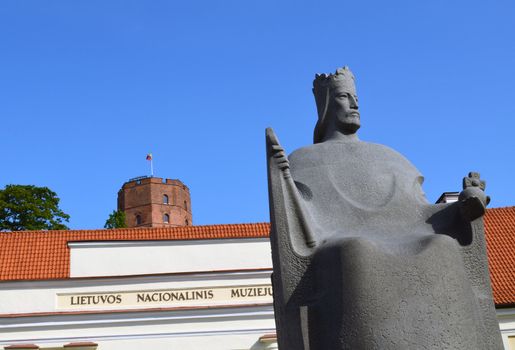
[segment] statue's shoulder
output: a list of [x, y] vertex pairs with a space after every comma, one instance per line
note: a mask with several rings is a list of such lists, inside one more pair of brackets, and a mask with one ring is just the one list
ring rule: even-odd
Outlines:
[[322, 154], [326, 151], [326, 147], [321, 143], [311, 145], [302, 147], [293, 151], [288, 157], [291, 162], [306, 161], [313, 161], [316, 159], [320, 158], [321, 154]]
[[324, 142], [315, 144], [300, 148], [291, 153], [288, 157], [291, 163], [301, 163], [307, 166], [313, 165], [313, 166], [328, 162], [332, 162], [338, 159], [353, 158], [358, 158], [371, 160], [386, 159], [410, 163], [407, 159], [398, 152], [387, 146], [375, 143], [359, 141], [353, 142]]

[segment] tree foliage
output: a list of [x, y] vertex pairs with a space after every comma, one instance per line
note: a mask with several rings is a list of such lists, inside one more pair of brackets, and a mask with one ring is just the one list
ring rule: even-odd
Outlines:
[[109, 217], [106, 221], [104, 228], [108, 229], [119, 228], [123, 228], [127, 227], [126, 222], [126, 217], [125, 212], [121, 211], [116, 211], [112, 210], [114, 211], [109, 215]]
[[33, 185], [6, 185], [4, 189], [0, 190], [0, 231], [42, 230], [63, 230], [69, 228], [63, 222], [68, 222], [70, 217], [59, 208], [59, 199], [56, 193], [45, 187], [37, 187]]

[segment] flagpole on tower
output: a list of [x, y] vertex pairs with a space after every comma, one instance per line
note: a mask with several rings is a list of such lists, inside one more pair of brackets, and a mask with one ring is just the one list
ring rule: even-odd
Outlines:
[[150, 174], [152, 178], [153, 176], [153, 158], [152, 153], [148, 153], [146, 157], [146, 160], [150, 161]]

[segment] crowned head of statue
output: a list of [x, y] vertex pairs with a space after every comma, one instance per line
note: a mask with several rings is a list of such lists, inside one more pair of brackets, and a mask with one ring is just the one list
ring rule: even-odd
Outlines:
[[318, 119], [314, 133], [314, 143], [322, 142], [334, 136], [334, 134], [343, 135], [354, 135], [360, 126], [360, 114], [358, 110], [358, 100], [355, 85], [355, 79], [353, 74], [347, 66], [336, 70], [335, 74], [317, 74], [313, 82], [313, 91], [316, 102], [318, 114]]

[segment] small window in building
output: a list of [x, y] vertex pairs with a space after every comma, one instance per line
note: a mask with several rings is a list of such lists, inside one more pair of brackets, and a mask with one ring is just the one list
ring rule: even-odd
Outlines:
[[187, 203], [185, 200], [184, 202], [184, 207], [187, 212], [188, 209]]
[[142, 184], [141, 183], [141, 180], [137, 180], [136, 183], [138, 185]]
[[164, 195], [163, 196], [163, 204], [169, 204], [169, 198], [166, 194]]
[[165, 223], [169, 223], [169, 216], [168, 214], [164, 214], [163, 217], [163, 222]]
[[185, 219], [185, 225], [188, 226], [189, 224], [189, 223], [188, 219]]
[[140, 225], [142, 221], [141, 218], [141, 216], [140, 215], [136, 215], [136, 225]]

